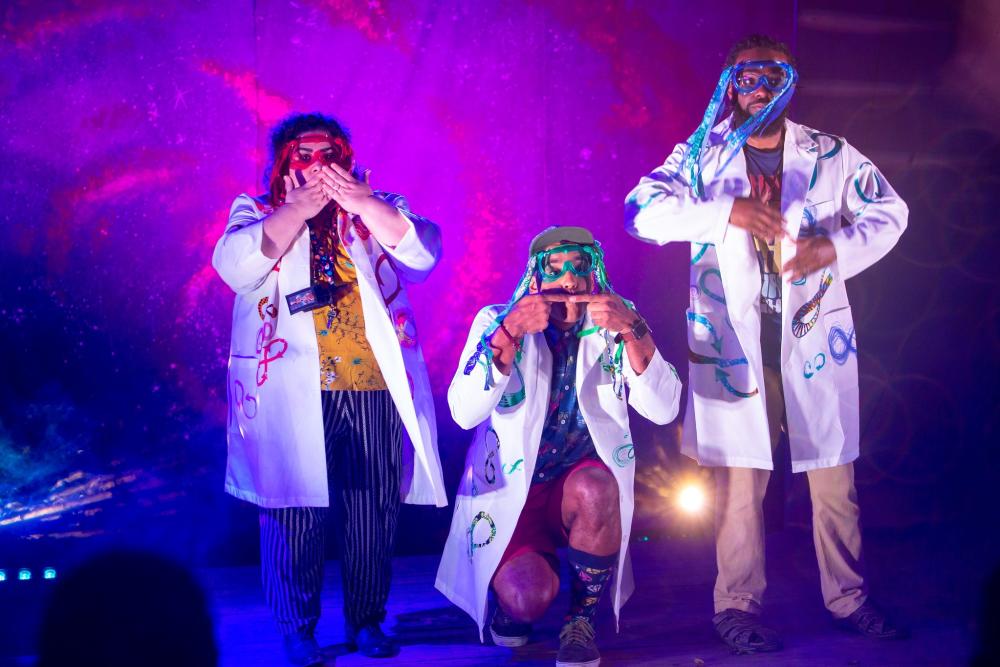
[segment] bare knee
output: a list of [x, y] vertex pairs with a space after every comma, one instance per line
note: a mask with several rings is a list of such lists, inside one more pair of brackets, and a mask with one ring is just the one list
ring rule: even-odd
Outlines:
[[568, 479], [564, 493], [570, 498], [570, 513], [590, 523], [614, 523], [620, 516], [618, 484], [613, 475], [605, 469], [593, 467], [577, 471]]
[[532, 623], [542, 617], [555, 597], [555, 593], [549, 590], [511, 585], [501, 588], [496, 588], [499, 601], [504, 610], [516, 621], [524, 623]]
[[557, 594], [559, 585], [558, 578], [541, 554], [526, 554], [505, 564], [499, 570], [494, 580], [493, 587], [504, 610], [516, 621], [530, 623], [542, 617]]

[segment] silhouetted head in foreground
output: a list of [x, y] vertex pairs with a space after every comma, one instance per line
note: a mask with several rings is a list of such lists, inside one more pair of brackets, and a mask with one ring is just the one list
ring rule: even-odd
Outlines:
[[39, 640], [39, 667], [52, 667], [70, 665], [111, 667], [158, 666], [214, 667], [218, 662], [218, 653], [206, 597], [200, 585], [188, 570], [168, 559], [153, 554], [120, 551], [98, 556], [72, 571], [57, 586], [44, 614]]

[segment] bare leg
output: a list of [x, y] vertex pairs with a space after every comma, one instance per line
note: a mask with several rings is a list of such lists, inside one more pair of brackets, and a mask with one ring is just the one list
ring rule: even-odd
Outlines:
[[617, 481], [607, 469], [595, 467], [578, 468], [567, 478], [563, 488], [562, 513], [564, 525], [569, 527], [569, 542], [568, 557], [571, 568], [571, 597], [565, 625], [560, 636], [560, 656], [556, 662], [587, 662], [570, 658], [574, 656], [589, 655], [591, 659], [599, 656], [593, 642], [593, 629], [598, 605], [604, 591], [612, 581], [618, 561], [622, 533]]
[[545, 556], [535, 552], [529, 552], [517, 556], [501, 566], [494, 577], [493, 588], [504, 611], [514, 620], [523, 623], [531, 623], [541, 618], [557, 594], [559, 587], [559, 580]]
[[607, 556], [618, 552], [621, 542], [621, 519], [617, 481], [607, 469], [595, 467], [579, 468], [568, 476], [563, 487], [562, 514], [563, 523], [569, 530], [569, 546], [574, 549], [598, 556]]

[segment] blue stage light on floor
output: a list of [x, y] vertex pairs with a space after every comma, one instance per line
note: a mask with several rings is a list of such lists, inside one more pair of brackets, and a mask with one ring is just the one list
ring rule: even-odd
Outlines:
[[21, 581], [26, 581], [31, 579], [31, 571], [28, 569], [20, 569], [18, 573], [18, 579]]
[[56, 570], [50, 567], [44, 569], [43, 574], [43, 578], [47, 580], [56, 579]]
[[7, 575], [6, 570], [0, 569], [0, 582], [5, 582], [7, 578]]

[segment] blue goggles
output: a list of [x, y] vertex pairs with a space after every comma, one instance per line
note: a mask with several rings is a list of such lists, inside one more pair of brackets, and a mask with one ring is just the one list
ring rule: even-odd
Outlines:
[[[550, 283], [556, 281], [567, 273], [582, 277], [588, 276], [592, 273], [597, 262], [594, 247], [589, 245], [567, 244], [538, 252], [535, 256], [537, 269], [543, 283]], [[553, 259], [553, 254], [567, 254], [570, 253], [577, 253], [577, 257], [565, 257]]]
[[765, 61], [749, 61], [736, 64], [733, 69], [731, 82], [734, 88], [740, 94], [750, 94], [763, 86], [770, 92], [779, 93], [797, 81], [796, 73], [793, 67], [787, 63], [770, 60]]

